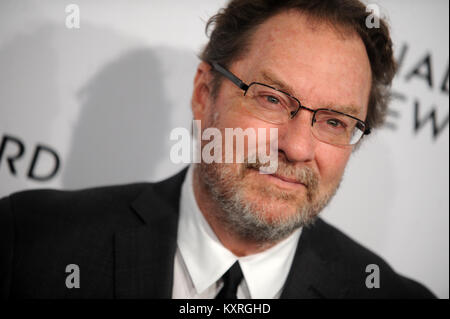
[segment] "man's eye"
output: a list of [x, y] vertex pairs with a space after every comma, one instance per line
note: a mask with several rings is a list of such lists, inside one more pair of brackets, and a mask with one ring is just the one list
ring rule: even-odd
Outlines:
[[280, 103], [279, 99], [276, 98], [276, 97], [268, 95], [267, 97], [266, 95], [266, 99], [269, 103], [278, 104]]
[[336, 128], [341, 127], [345, 127], [345, 126], [343, 122], [336, 119], [328, 119], [327, 122], [327, 124], [331, 126]]

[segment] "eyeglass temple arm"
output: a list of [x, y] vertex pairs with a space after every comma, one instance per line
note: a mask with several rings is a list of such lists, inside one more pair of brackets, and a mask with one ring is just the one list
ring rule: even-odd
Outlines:
[[249, 86], [229, 71], [222, 67], [222, 66], [215, 62], [212, 62], [211, 64], [213, 68], [231, 81], [241, 89], [245, 91], [247, 91], [247, 90]]
[[362, 130], [363, 130], [363, 134], [365, 135], [369, 135], [371, 132], [371, 128], [369, 127], [368, 126], [365, 122], [360, 121], [362, 120], [357, 120], [360, 122], [358, 123], [363, 123], [364, 126], [364, 130], [358, 125], [356, 125], [360, 127], [357, 127]]

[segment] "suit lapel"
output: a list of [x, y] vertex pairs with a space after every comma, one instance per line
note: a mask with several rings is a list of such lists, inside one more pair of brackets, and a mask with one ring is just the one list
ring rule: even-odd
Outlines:
[[294, 299], [341, 298], [345, 292], [345, 284], [341, 283], [339, 278], [336, 274], [336, 266], [339, 266], [338, 257], [338, 252], [326, 250], [326, 234], [322, 234], [320, 230], [322, 222], [319, 218], [314, 226], [303, 229], [286, 283], [281, 296], [282, 299]]
[[173, 279], [174, 258], [176, 250], [176, 244], [180, 190], [186, 173], [186, 169], [170, 179], [151, 185], [130, 205], [143, 222], [142, 226], [116, 233], [115, 238], [115, 298], [171, 298]]

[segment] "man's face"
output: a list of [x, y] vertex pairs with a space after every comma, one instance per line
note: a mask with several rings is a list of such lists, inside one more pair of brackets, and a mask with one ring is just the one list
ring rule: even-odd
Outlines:
[[[218, 218], [241, 236], [260, 241], [281, 239], [298, 227], [310, 223], [331, 198], [338, 187], [353, 148], [327, 144], [316, 139], [311, 132], [311, 113], [301, 109], [295, 118], [282, 125], [276, 125], [260, 120], [245, 111], [246, 100], [242, 91], [224, 77], [218, 95], [201, 112], [194, 109], [194, 117], [201, 120], [204, 127], [231, 128], [267, 128], [276, 127], [278, 131], [278, 171], [273, 175], [260, 174], [258, 170], [245, 164], [200, 164], [199, 176], [223, 211]], [[247, 84], [254, 81], [264, 83], [285, 91], [298, 98], [302, 104], [312, 109], [328, 108], [347, 113], [362, 120], [366, 118], [371, 81], [370, 65], [363, 42], [356, 34], [339, 33], [331, 26], [311, 19], [297, 12], [284, 12], [273, 17], [257, 28], [251, 39], [248, 51], [228, 68]]]

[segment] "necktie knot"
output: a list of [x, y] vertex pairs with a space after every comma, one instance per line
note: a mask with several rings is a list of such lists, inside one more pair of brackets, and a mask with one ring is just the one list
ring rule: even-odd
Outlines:
[[228, 270], [222, 277], [224, 285], [215, 299], [237, 299], [237, 289], [239, 285], [243, 278], [243, 274], [240, 266], [237, 260]]

